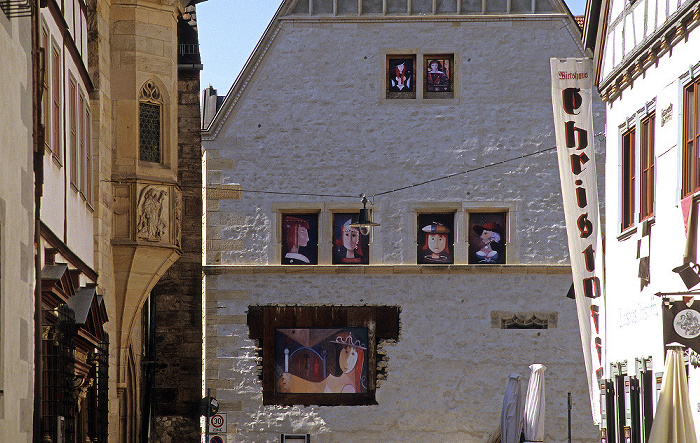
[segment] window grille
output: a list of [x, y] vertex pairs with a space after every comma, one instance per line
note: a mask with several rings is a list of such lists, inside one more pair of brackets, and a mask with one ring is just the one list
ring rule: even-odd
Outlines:
[[[74, 313], [68, 306], [63, 305], [53, 310], [46, 311], [44, 317], [45, 321], [42, 342], [43, 351], [42, 386], [42, 438], [46, 441], [73, 441], [75, 430], [75, 405], [73, 401], [74, 347], [73, 335], [75, 328]], [[61, 432], [64, 440], [58, 440]]]
[[140, 92], [139, 111], [139, 157], [141, 161], [161, 163], [161, 123], [162, 97], [159, 90], [155, 84], [149, 81], [145, 83]]
[[106, 334], [105, 339], [99, 343], [92, 354], [89, 362], [92, 366], [90, 376], [94, 381], [89, 393], [89, 434], [91, 442], [100, 443], [106, 443], [108, 440], [108, 375], [109, 341]]

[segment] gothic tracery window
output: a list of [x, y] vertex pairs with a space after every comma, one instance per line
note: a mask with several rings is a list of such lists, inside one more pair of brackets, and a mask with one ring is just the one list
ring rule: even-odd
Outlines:
[[162, 102], [162, 97], [158, 88], [153, 82], [148, 81], [141, 88], [139, 100], [139, 160], [144, 161], [157, 163], [161, 163], [161, 140]]

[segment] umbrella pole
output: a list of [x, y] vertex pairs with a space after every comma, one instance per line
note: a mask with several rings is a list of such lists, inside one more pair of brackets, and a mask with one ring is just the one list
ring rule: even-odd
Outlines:
[[571, 397], [571, 392], [568, 392], [567, 398], [567, 402], [568, 416], [567, 415], [568, 421], [568, 443], [571, 443], [571, 412], [572, 408]]

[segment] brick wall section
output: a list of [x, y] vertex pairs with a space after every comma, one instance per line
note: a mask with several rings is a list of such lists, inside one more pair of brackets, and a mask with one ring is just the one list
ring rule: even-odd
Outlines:
[[155, 419], [154, 441], [165, 442], [199, 442], [199, 418], [198, 405], [201, 398], [202, 294], [202, 270], [201, 259], [202, 249], [201, 148], [199, 106], [199, 72], [180, 72], [178, 84], [178, 142], [178, 181], [182, 190], [182, 256], [166, 273], [154, 289], [157, 304], [156, 311], [156, 378], [154, 411]]

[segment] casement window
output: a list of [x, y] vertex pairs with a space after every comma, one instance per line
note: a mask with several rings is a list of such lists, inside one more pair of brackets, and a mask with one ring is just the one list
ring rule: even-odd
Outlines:
[[153, 82], [150, 81], [145, 83], [141, 89], [139, 100], [139, 159], [146, 162], [159, 163], [162, 161], [162, 110], [163, 106], [162, 97], [158, 88]]
[[84, 148], [84, 165], [83, 169], [84, 173], [84, 186], [83, 190], [86, 200], [89, 205], [93, 205], [93, 194], [94, 190], [93, 175], [92, 141], [91, 124], [91, 115], [87, 99], [85, 101], [85, 107], [83, 115], [84, 122], [82, 139]]
[[655, 115], [653, 113], [641, 121], [640, 130], [640, 216], [640, 220], [644, 220], [654, 215], [654, 204], [655, 182], [654, 172], [655, 168], [654, 133]]
[[77, 190], [78, 186], [78, 125], [77, 121], [79, 117], [76, 100], [77, 98], [77, 87], [74, 79], [71, 79], [69, 86], [68, 108], [69, 132], [69, 145], [70, 167], [70, 182]]
[[621, 230], [624, 230], [634, 225], [635, 221], [635, 182], [636, 178], [635, 167], [635, 129], [633, 128], [622, 134], [622, 165], [621, 170], [622, 174], [621, 181]]
[[692, 194], [700, 189], [700, 178], [698, 168], [698, 161], [700, 138], [700, 114], [698, 111], [698, 90], [700, 87], [700, 79], [697, 79], [685, 87], [684, 92], [683, 123], [682, 183], [682, 196], [684, 197]]
[[52, 79], [51, 89], [52, 93], [51, 132], [51, 148], [56, 159], [60, 162], [62, 162], [61, 148], [61, 115], [60, 82], [61, 78], [60, 71], [61, 69], [59, 49], [55, 45], [52, 51], [51, 61]]
[[381, 357], [377, 352], [377, 346], [382, 340], [398, 340], [399, 322], [399, 308], [395, 306], [291, 306], [270, 305], [266, 306], [249, 306], [248, 315], [249, 337], [257, 341], [261, 366], [263, 404], [293, 405], [365, 405], [376, 404], [377, 373], [385, 369], [379, 369]]
[[49, 103], [50, 99], [49, 94], [49, 81], [50, 77], [48, 72], [49, 64], [49, 35], [46, 28], [42, 27], [41, 43], [41, 47], [43, 51], [44, 69], [42, 77], [42, 101], [41, 105], [43, 130], [44, 130], [44, 144], [46, 149], [50, 149], [50, 132], [48, 128], [50, 124], [50, 113]]

